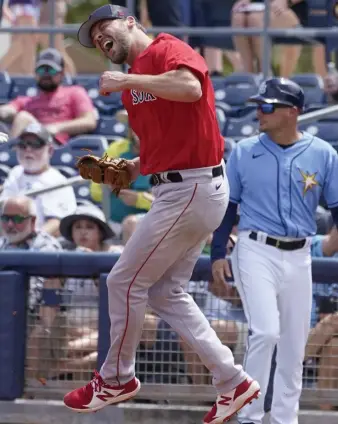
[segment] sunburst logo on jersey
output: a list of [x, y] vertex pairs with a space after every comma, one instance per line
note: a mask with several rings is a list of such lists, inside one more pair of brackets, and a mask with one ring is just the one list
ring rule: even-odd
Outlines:
[[303, 189], [303, 196], [310, 190], [314, 187], [320, 185], [318, 181], [316, 179], [317, 172], [316, 172], [312, 174], [305, 172], [298, 168], [300, 173], [301, 173], [302, 178], [303, 179], [298, 182], [302, 182], [300, 183], [304, 184]]

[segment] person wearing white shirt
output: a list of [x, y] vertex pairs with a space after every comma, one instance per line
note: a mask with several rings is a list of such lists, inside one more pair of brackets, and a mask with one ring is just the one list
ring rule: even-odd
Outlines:
[[[39, 123], [29, 124], [18, 139], [14, 143], [15, 148], [19, 165], [15, 166], [10, 172], [4, 183], [0, 199], [22, 195], [31, 190], [43, 189], [56, 184], [65, 182], [66, 178], [56, 169], [50, 166], [50, 159], [53, 153], [53, 143], [51, 135]], [[37, 229], [41, 229], [55, 236], [59, 236], [59, 225], [62, 218], [74, 212], [77, 206], [75, 194], [72, 186], [62, 188], [38, 195], [35, 198], [37, 213]]]

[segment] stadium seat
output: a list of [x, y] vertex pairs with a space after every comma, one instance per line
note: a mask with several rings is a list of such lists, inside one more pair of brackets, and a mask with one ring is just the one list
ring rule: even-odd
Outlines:
[[78, 175], [78, 171], [75, 169], [71, 167], [67, 166], [59, 165], [53, 166], [63, 175], [67, 178], [76, 177], [74, 176]]
[[215, 96], [217, 100], [223, 100], [231, 106], [239, 107], [246, 104], [250, 96], [257, 94], [258, 87], [259, 85], [258, 78], [256, 75], [248, 73], [235, 72], [224, 78], [224, 83], [225, 97], [222, 99], [218, 99], [215, 92]]
[[74, 83], [83, 86], [87, 91], [89, 96], [92, 100], [94, 104], [97, 108], [100, 114], [107, 114], [111, 115], [117, 111], [117, 110], [122, 108], [121, 93], [113, 93], [108, 96], [101, 96], [99, 93], [99, 76], [95, 75], [83, 75], [75, 78]]
[[230, 117], [227, 123], [226, 139], [230, 138], [236, 141], [240, 139], [253, 136], [256, 132], [259, 126], [258, 121], [256, 116], [256, 112], [255, 110], [240, 118], [236, 118]]
[[95, 134], [98, 134], [106, 136], [109, 138], [114, 136], [125, 137], [127, 133], [127, 126], [119, 122], [114, 118], [113, 117], [109, 117], [101, 116], [96, 129], [94, 130]]
[[12, 81], [8, 73], [6, 72], [0, 72], [0, 104], [4, 104], [7, 103], [10, 98], [10, 94], [12, 85]]
[[0, 145], [0, 163], [1, 165], [5, 165], [11, 168], [17, 165], [18, 165], [18, 163], [15, 150], [11, 147], [11, 142], [9, 141], [8, 143], [4, 143]]
[[94, 202], [91, 198], [90, 191], [90, 182], [84, 180], [83, 183], [77, 184], [73, 186], [75, 194], [77, 200], [77, 204], [90, 203], [94, 204], [98, 206], [98, 203]]
[[31, 97], [36, 95], [38, 90], [36, 84], [35, 78], [23, 75], [13, 75], [12, 78], [12, 89], [10, 93], [10, 99], [14, 99], [19, 96], [29, 96]]
[[321, 120], [313, 123], [304, 124], [300, 124], [299, 129], [305, 131], [309, 133], [325, 140], [331, 143], [338, 143], [338, 123], [336, 119], [329, 119], [325, 120]]
[[296, 74], [291, 77], [291, 79], [302, 87], [304, 91], [305, 99], [305, 105], [316, 104], [325, 104], [325, 97], [323, 89], [324, 84], [322, 78], [316, 74], [306, 73], [304, 74]]
[[81, 155], [85, 154], [85, 150], [91, 151], [93, 155], [101, 157], [104, 153], [108, 147], [108, 142], [106, 137], [98, 135], [88, 134], [86, 135], [81, 135], [71, 138], [67, 144], [73, 155], [81, 156]]
[[67, 144], [66, 146], [60, 147], [55, 149], [51, 158], [51, 162], [49, 163], [53, 166], [58, 167], [70, 167], [74, 169], [76, 168], [76, 165], [77, 159], [73, 154], [73, 153]]

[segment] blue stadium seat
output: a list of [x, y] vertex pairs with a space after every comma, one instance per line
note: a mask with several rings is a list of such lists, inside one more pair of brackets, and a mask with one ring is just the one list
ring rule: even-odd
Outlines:
[[96, 205], [97, 206], [102, 205], [93, 201], [90, 195], [90, 182], [85, 180], [82, 182], [84, 183], [76, 184], [73, 186], [75, 194], [77, 201], [78, 204], [82, 203], [87, 203], [89, 202]]
[[75, 78], [74, 81], [75, 83], [84, 87], [88, 93], [94, 104], [97, 108], [100, 114], [112, 114], [118, 110], [122, 108], [121, 93], [113, 93], [108, 96], [101, 96], [99, 93], [99, 76], [95, 75], [83, 75]]
[[6, 72], [0, 72], [0, 104], [4, 104], [7, 103], [10, 98], [10, 94], [12, 85], [12, 81], [8, 73]]
[[[74, 169], [76, 168], [76, 163], [78, 158], [76, 158], [71, 150], [68, 145], [64, 145], [66, 146], [60, 147], [55, 149], [51, 158], [51, 165], [57, 167], [70, 167]], [[80, 155], [81, 156], [82, 156], [84, 152]]]
[[319, 75], [310, 73], [308, 74], [297, 74], [293, 75], [290, 79], [297, 83], [303, 88], [305, 96], [305, 105], [316, 104], [325, 104], [325, 95], [323, 89], [324, 84], [322, 79]]
[[127, 133], [127, 126], [119, 122], [114, 118], [113, 117], [109, 117], [101, 116], [96, 129], [94, 130], [95, 134], [98, 134], [106, 136], [109, 138], [112, 136], [125, 137]]
[[7, 143], [2, 143], [0, 146], [0, 163], [1, 165], [5, 165], [11, 168], [17, 165], [18, 165], [18, 163], [15, 150], [11, 147], [11, 143], [10, 141]]
[[75, 169], [71, 167], [67, 166], [59, 165], [53, 166], [63, 175], [67, 178], [76, 177], [74, 176], [78, 175], [78, 171]]
[[327, 141], [330, 143], [338, 143], [338, 123], [336, 119], [329, 119], [325, 120], [321, 120], [313, 123], [303, 124], [299, 125], [300, 130], [306, 131], [313, 135], [314, 135]]
[[108, 147], [108, 142], [106, 137], [98, 135], [89, 134], [85, 135], [79, 135], [70, 139], [67, 144], [73, 155], [82, 155], [85, 153], [84, 150], [90, 150], [93, 155], [101, 157], [104, 153]]
[[240, 139], [255, 135], [259, 125], [256, 115], [256, 111], [255, 110], [240, 118], [229, 117], [227, 124], [226, 139], [230, 138], [236, 141]]
[[13, 75], [12, 78], [12, 89], [10, 95], [10, 99], [14, 99], [19, 96], [28, 96], [32, 97], [32, 96], [36, 95], [38, 89], [37, 88], [35, 78], [33, 77], [28, 76], [24, 75]]
[[252, 74], [248, 73], [235, 72], [224, 78], [224, 82], [225, 98], [221, 99], [233, 107], [235, 106], [238, 107], [242, 106], [246, 104], [250, 96], [257, 94], [259, 83], [257, 75]]

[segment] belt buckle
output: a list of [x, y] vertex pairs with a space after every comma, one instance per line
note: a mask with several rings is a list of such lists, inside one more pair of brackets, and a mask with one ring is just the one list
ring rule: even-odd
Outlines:
[[279, 248], [280, 244], [280, 240], [277, 239], [276, 246], [276, 248]]

